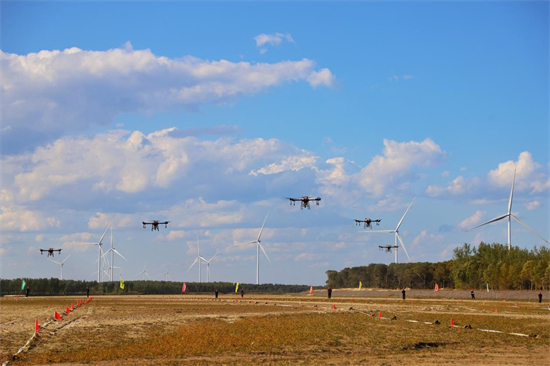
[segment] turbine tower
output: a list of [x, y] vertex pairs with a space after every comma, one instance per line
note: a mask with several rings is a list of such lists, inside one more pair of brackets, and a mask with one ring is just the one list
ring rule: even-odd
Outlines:
[[100, 239], [97, 243], [83, 243], [79, 245], [97, 245], [98, 247], [98, 261], [97, 259], [98, 267], [97, 273], [98, 275], [98, 283], [102, 282], [101, 281], [100, 274], [101, 276], [101, 264], [102, 250], [101, 245], [102, 247], [102, 241], [104, 238], [109, 227], [107, 227]]
[[65, 262], [71, 255], [70, 253], [62, 262], [58, 262], [54, 260], [50, 259], [47, 260], [51, 260], [49, 261], [59, 264], [61, 269], [61, 275], [60, 279], [63, 280], [63, 266]]
[[258, 286], [259, 282], [259, 250], [261, 249], [263, 253], [269, 262], [271, 263], [271, 262], [264, 248], [261, 244], [261, 236], [268, 216], [270, 212], [268, 211], [258, 235], [257, 239], [253, 241], [246, 242], [244, 243], [231, 245], [235, 246], [243, 244], [256, 244], [257, 263], [256, 270], [257, 268], [256, 275], [256, 283]]
[[135, 275], [137, 277], [143, 274], [143, 279], [144, 281], [146, 276], [148, 278], [151, 279], [151, 278], [148, 274], [146, 270], [146, 264], [145, 262], [144, 270], [141, 272]]
[[395, 235], [394, 256], [395, 254], [395, 263], [398, 263], [398, 240], [401, 245], [403, 249], [409, 260], [410, 261], [410, 257], [407, 252], [406, 248], [399, 234], [399, 229], [402, 223], [410, 208], [414, 202], [416, 198], [414, 198], [412, 202], [409, 205], [403, 216], [399, 222], [394, 230], [375, 230], [363, 231], [361, 232], [370, 233], [394, 233]]
[[210, 278], [210, 274], [209, 269], [210, 263], [213, 259], [218, 253], [217, 251], [210, 259], [211, 260], [207, 260], [203, 257], [200, 258], [207, 264], [207, 282], [209, 282]]
[[111, 255], [110, 272], [110, 281], [113, 281], [113, 268], [117, 268], [114, 265], [114, 255], [115, 253], [125, 260], [127, 260], [121, 253], [114, 248], [113, 242], [112, 223], [111, 226], [111, 245], [109, 250], [103, 254], [104, 258], [110, 251]]
[[507, 246], [509, 251], [511, 248], [511, 220], [512, 218], [531, 231], [540, 238], [548, 244], [550, 244], [549, 241], [544, 238], [534, 230], [517, 217], [512, 214], [512, 204], [514, 187], [517, 167], [514, 171], [514, 175], [509, 199], [508, 212], [480, 225], [477, 226], [466, 231], [467, 232], [471, 231], [482, 226], [507, 218], [508, 220], [508, 242]]
[[199, 283], [201, 283], [201, 261], [205, 261], [205, 259], [201, 256], [200, 255], [200, 244], [198, 234], [197, 232], [197, 243], [198, 253], [197, 257], [190, 267], [189, 268], [187, 272], [189, 272], [194, 265], [198, 262], [199, 270]]

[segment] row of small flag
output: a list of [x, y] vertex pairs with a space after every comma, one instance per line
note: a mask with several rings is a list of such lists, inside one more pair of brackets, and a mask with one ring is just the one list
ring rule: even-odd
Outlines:
[[[74, 304], [71, 304], [71, 307], [67, 306], [65, 310], [65, 315], [68, 315], [77, 308], [81, 306], [90, 302], [93, 298], [94, 297], [90, 297], [86, 300], [79, 300], [77, 303], [76, 308]], [[54, 320], [58, 320], [62, 319], [63, 316], [56, 311], [54, 313]], [[35, 323], [35, 333], [38, 333], [40, 328], [38, 320], [38, 318], [36, 318]]]

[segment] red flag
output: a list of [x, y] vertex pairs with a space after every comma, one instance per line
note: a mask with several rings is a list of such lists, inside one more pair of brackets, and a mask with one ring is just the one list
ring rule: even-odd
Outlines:
[[182, 293], [185, 293], [186, 291], [186, 287], [187, 287], [185, 282], [184, 281], [182, 289]]
[[74, 310], [74, 304], [71, 304], [71, 309]]
[[333, 309], [337, 309], [336, 305], [334, 303], [333, 305]]
[[39, 331], [39, 325], [38, 320], [36, 317], [35, 324], [35, 333], [38, 333]]
[[62, 319], [62, 317], [56, 310], [54, 316], [54, 317], [57, 321], [58, 320]]
[[309, 294], [312, 294], [313, 290], [313, 286], [311, 286], [309, 292]]
[[455, 326], [455, 324], [452, 318], [451, 319], [451, 326]]
[[67, 314], [71, 312], [70, 308], [67, 306], [65, 311]]
[[382, 317], [382, 313], [380, 312], [379, 311], [379, 316], [377, 317], [381, 318]]
[[436, 282], [434, 292], [439, 292], [439, 286]]

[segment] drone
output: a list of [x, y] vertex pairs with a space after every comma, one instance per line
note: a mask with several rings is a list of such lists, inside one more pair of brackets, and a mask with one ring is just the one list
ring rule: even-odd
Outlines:
[[43, 252], [47, 252], [48, 254], [47, 253], [48, 258], [50, 256], [54, 257], [54, 252], [56, 251], [60, 254], [62, 249], [58, 249], [51, 248], [47, 249], [40, 249], [41, 254], [42, 256]]
[[155, 230], [160, 231], [159, 229], [159, 225], [165, 224], [165, 228], [167, 228], [167, 226], [170, 221], [160, 222], [158, 220], [154, 220], [151, 222], [142, 222], [143, 226], [143, 228], [146, 228], [147, 225], [151, 225], [151, 231]]
[[379, 246], [379, 247], [380, 250], [384, 250], [389, 253], [393, 249], [397, 249], [398, 247], [399, 246], [386, 245], [384, 246]]
[[321, 200], [320, 196], [316, 198], [312, 197], [304, 196], [300, 198], [293, 198], [287, 197], [285, 198], [290, 200], [290, 205], [295, 205], [296, 202], [301, 202], [300, 210], [306, 208], [311, 209], [309, 202], [312, 201], [316, 201], [317, 206]]
[[377, 227], [381, 221], [381, 219], [373, 220], [372, 220], [369, 218], [365, 218], [365, 220], [355, 220], [356, 224], [356, 225], [360, 225], [360, 223], [364, 223], [364, 228], [372, 228], [372, 223], [376, 223]]

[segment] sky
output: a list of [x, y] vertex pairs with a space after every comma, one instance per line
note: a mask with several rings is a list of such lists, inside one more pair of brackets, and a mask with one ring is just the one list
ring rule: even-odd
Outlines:
[[[512, 212], [547, 241], [549, 236], [549, 3], [542, 1], [502, 2], [152, 2], [1, 1], [0, 6], [1, 107], [0, 146], [1, 151], [0, 236], [1, 278], [60, 277], [60, 266], [39, 253], [40, 248], [63, 248], [53, 260], [61, 262], [70, 254], [63, 268], [64, 279], [97, 280], [98, 246], [82, 244], [97, 243], [107, 228], [112, 227], [112, 244], [127, 260], [115, 257], [113, 279], [135, 280], [143, 269], [155, 280], [199, 281], [199, 267], [189, 268], [197, 257], [197, 237], [202, 257], [210, 260], [210, 280], [249, 283], [256, 281], [256, 246], [247, 242], [255, 240], [268, 212], [261, 242], [271, 262], [260, 252], [260, 283], [324, 285], [327, 270], [394, 261], [394, 256], [378, 247], [394, 243], [394, 234], [362, 232], [395, 229], [410, 203], [415, 199], [399, 230], [411, 262], [451, 260], [454, 249], [467, 243], [507, 243], [506, 219], [466, 232], [471, 228], [507, 212], [512, 182], [516, 171]], [[512, 244], [529, 250], [548, 244], [515, 221], [512, 225]], [[303, 211], [285, 197], [321, 196], [321, 203]], [[355, 225], [354, 219], [381, 219], [381, 225], [368, 229]], [[170, 220], [157, 231], [142, 228], [141, 221]], [[102, 242], [104, 253], [112, 246], [110, 230]], [[400, 246], [399, 262], [409, 260]], [[205, 264], [200, 278], [206, 280]]]

